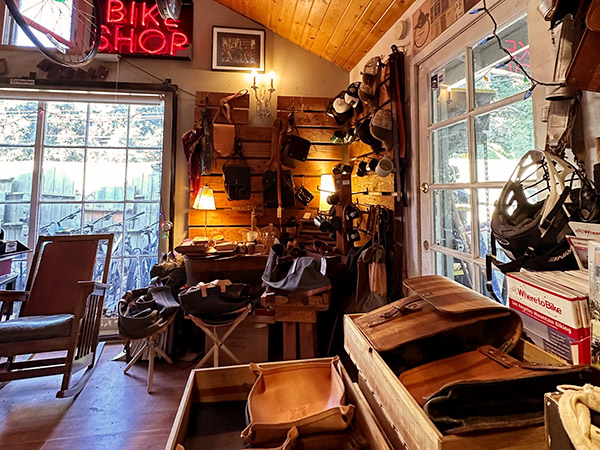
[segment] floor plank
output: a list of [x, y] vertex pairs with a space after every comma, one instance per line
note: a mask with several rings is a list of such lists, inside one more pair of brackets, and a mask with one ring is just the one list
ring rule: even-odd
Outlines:
[[147, 361], [140, 361], [125, 376], [122, 372], [126, 362], [110, 360], [122, 350], [122, 345], [107, 345], [101, 357], [100, 362], [87, 385], [76, 399], [58, 399], [54, 396], [60, 387], [60, 376], [14, 381], [0, 390], [0, 449], [17, 448], [21, 450], [106, 449], [163, 449], [165, 445], [190, 369], [178, 364], [171, 366], [157, 360], [155, 367], [153, 394], [146, 394]]

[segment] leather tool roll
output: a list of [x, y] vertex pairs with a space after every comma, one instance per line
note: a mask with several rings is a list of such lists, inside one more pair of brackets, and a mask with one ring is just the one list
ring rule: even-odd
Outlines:
[[544, 411], [543, 399], [544, 393], [555, 391], [558, 384], [580, 384], [584, 374], [590, 370], [588, 366], [546, 365], [522, 362], [490, 346], [484, 346], [476, 350], [423, 365], [400, 374], [400, 380], [440, 430], [445, 433], [454, 434], [485, 430], [527, 426], [543, 423]]
[[522, 330], [522, 322], [517, 313], [458, 283], [442, 276], [433, 275], [407, 279], [404, 285], [416, 293], [353, 319], [374, 348], [380, 352], [387, 352], [382, 356], [396, 373], [439, 359], [474, 350], [483, 345], [490, 345], [509, 353], [519, 341]]
[[248, 399], [248, 426], [242, 433], [241, 437], [251, 444], [285, 439], [288, 430], [295, 425], [301, 436], [308, 434], [343, 430], [347, 428], [352, 420], [354, 405], [344, 405], [345, 391], [343, 381], [337, 367], [339, 359], [335, 357], [330, 360], [293, 363], [273, 368], [266, 368], [251, 363], [250, 368], [259, 376], [250, 392]]

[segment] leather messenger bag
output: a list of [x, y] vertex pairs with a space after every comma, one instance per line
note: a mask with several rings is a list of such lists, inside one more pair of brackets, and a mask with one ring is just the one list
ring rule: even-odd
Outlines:
[[415, 294], [357, 317], [353, 320], [374, 348], [380, 352], [392, 370], [396, 373], [433, 361], [474, 350], [483, 345], [490, 345], [506, 352], [510, 352], [520, 340], [522, 329], [522, 322], [517, 313], [458, 283], [442, 276], [433, 275], [407, 279], [403, 284]]
[[344, 430], [349, 426], [353, 416], [354, 406], [345, 404], [345, 387], [337, 366], [339, 360], [336, 356], [330, 360], [292, 363], [268, 369], [255, 364], [249, 364], [258, 377], [249, 394], [247, 410], [249, 424], [240, 436], [251, 445], [283, 439], [292, 427], [296, 427], [301, 436], [309, 434]]
[[500, 429], [540, 424], [544, 422], [544, 393], [556, 391], [556, 386], [564, 384], [581, 384], [585, 374], [590, 371], [588, 366], [553, 365], [523, 362], [490, 346], [483, 346], [476, 350], [426, 364], [402, 373], [399, 379], [431, 419], [442, 432], [454, 434], [483, 430]]

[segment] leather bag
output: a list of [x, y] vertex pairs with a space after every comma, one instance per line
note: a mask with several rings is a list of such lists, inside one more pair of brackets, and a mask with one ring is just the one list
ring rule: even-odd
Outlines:
[[566, 80], [567, 85], [575, 89], [600, 92], [600, 64], [598, 63], [600, 55], [598, 50], [600, 47], [600, 0], [592, 0], [586, 15], [585, 22], [585, 30], [574, 57], [567, 71]]
[[233, 201], [246, 200], [251, 198], [251, 169], [248, 165], [242, 153], [241, 146], [241, 139], [236, 138], [235, 150], [233, 155], [223, 166], [223, 172], [224, 186], [228, 200]]
[[509, 353], [519, 341], [522, 331], [522, 322], [517, 313], [458, 283], [443, 276], [432, 275], [407, 279], [403, 284], [415, 294], [389, 304], [353, 319], [358, 327], [376, 350], [382, 352], [391, 369], [397, 373], [436, 360], [474, 350], [483, 345], [489, 345]]
[[399, 379], [436, 425], [440, 431], [453, 434], [484, 430], [518, 427], [543, 423], [544, 407], [543, 403], [544, 393], [556, 390], [556, 385], [579, 383], [589, 368], [585, 366], [550, 365], [522, 362], [513, 357], [490, 346], [483, 346], [476, 350], [429, 363], [402, 373]]
[[206, 284], [202, 282], [183, 291], [179, 295], [181, 306], [186, 314], [201, 317], [209, 317], [219, 316], [231, 313], [240, 309], [248, 304], [251, 300], [249, 293], [249, 285], [242, 283], [232, 283], [228, 280], [219, 280]]
[[[236, 129], [231, 117], [231, 107], [229, 102], [235, 99], [243, 96], [247, 94], [247, 90], [241, 90], [234, 94], [220, 99], [220, 106], [218, 111], [213, 120], [212, 127], [212, 135], [213, 149], [222, 157], [226, 158], [230, 157], [234, 154], [235, 148]], [[223, 116], [228, 123], [215, 123], [220, 114]]]
[[266, 368], [255, 364], [250, 364], [251, 370], [259, 376], [251, 389], [248, 399], [248, 425], [240, 436], [251, 445], [258, 443], [285, 439], [289, 428], [296, 427], [300, 435], [345, 430], [353, 419], [354, 405], [345, 405], [345, 387], [337, 366], [339, 358], [335, 357], [330, 360], [290, 363], [275, 367]]

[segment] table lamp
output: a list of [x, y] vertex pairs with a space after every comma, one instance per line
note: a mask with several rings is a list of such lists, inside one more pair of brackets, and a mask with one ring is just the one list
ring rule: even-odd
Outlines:
[[215, 210], [216, 208], [213, 190], [206, 185], [204, 185], [197, 194], [196, 198], [192, 207], [196, 209], [205, 211], [205, 237], [207, 237], [207, 216], [208, 210]]
[[333, 175], [325, 174], [321, 176], [321, 183], [319, 188], [320, 196], [319, 211], [329, 211], [331, 206], [327, 202], [327, 197], [335, 192], [335, 187]]

